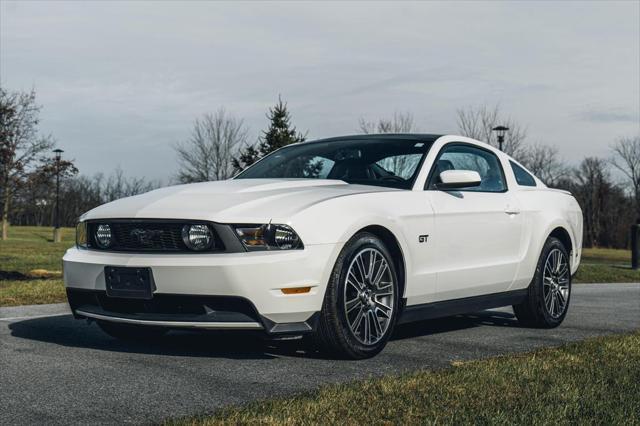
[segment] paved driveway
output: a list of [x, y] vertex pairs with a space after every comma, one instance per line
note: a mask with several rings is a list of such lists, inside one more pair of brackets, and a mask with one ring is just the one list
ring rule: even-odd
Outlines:
[[551, 330], [538, 330], [519, 327], [509, 308], [418, 323], [401, 327], [385, 350], [373, 359], [362, 361], [340, 361], [324, 359], [299, 351], [290, 343], [271, 345], [252, 335], [215, 333], [172, 333], [155, 345], [121, 343], [106, 336], [94, 325], [72, 319], [65, 305], [0, 309], [0, 424], [150, 423], [170, 417], [209, 412], [220, 406], [311, 389], [323, 383], [351, 380], [424, 368], [446, 367], [453, 360], [465, 360], [556, 345], [593, 336], [640, 329], [640, 284], [574, 285], [569, 315], [561, 327]]

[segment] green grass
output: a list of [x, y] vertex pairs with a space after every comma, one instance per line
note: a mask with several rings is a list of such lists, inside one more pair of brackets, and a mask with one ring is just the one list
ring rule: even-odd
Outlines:
[[66, 295], [62, 279], [40, 279], [36, 280], [0, 280], [0, 307], [5, 306], [14, 306], [34, 304], [60, 303], [66, 301]]
[[628, 335], [603, 337], [561, 347], [541, 350], [526, 354], [505, 356], [470, 362], [452, 364], [452, 368], [436, 371], [424, 371], [400, 376], [370, 379], [354, 383], [325, 386], [318, 391], [291, 397], [266, 400], [242, 406], [227, 408], [208, 416], [168, 421], [169, 425], [268, 424], [437, 424], [560, 425], [583, 424], [587, 425], [616, 424], [640, 425], [640, 332]]
[[[74, 230], [70, 228], [63, 228], [63, 241], [56, 244], [52, 242], [52, 229], [41, 227], [17, 227], [10, 227], [9, 240], [0, 242], [0, 306], [12, 306], [24, 304], [36, 304], [64, 302], [66, 298], [61, 279], [61, 259], [66, 249], [74, 244]], [[594, 282], [640, 282], [640, 271], [630, 270], [630, 251], [624, 250], [595, 248], [597, 249], [584, 249], [582, 263], [575, 278], [575, 283]]]
[[585, 248], [582, 253], [582, 257], [580, 266], [574, 280], [575, 283], [606, 283], [629, 282], [640, 282], [640, 270], [632, 270], [630, 266], [631, 260], [631, 251], [627, 250], [603, 248]]
[[62, 281], [61, 266], [61, 259], [66, 249], [74, 244], [75, 232], [72, 228], [62, 228], [62, 243], [52, 243], [52, 228], [36, 227], [16, 227], [10, 228], [8, 241], [0, 241], [0, 306], [13, 306], [27, 304], [39, 304], [65, 302], [66, 298]]
[[632, 270], [630, 266], [599, 264], [581, 264], [576, 275], [575, 274], [573, 282], [577, 284], [582, 283], [613, 283], [636, 282], [640, 282], [640, 270]]
[[631, 259], [631, 250], [604, 248], [584, 248], [582, 252], [582, 262], [587, 263], [620, 263], [630, 265]]

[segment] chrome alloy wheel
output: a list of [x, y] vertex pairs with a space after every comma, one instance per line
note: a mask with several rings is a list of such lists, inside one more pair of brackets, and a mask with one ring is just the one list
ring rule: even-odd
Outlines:
[[543, 276], [543, 292], [545, 305], [548, 312], [555, 320], [563, 315], [567, 307], [570, 290], [570, 274], [568, 261], [564, 253], [560, 250], [556, 248], [550, 251], [545, 262]]
[[344, 306], [348, 324], [353, 335], [359, 342], [368, 345], [374, 345], [382, 339], [390, 325], [393, 314], [394, 306], [395, 289], [392, 272], [383, 254], [375, 248], [365, 248], [356, 254], [349, 266], [344, 287]]

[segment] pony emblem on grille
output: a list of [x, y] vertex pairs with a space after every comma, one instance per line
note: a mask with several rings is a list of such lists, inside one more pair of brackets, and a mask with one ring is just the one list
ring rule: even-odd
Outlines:
[[130, 231], [130, 235], [136, 239], [140, 244], [145, 246], [152, 245], [155, 239], [162, 236], [164, 232], [163, 230], [155, 230], [151, 229], [145, 230], [146, 229], [135, 228]]

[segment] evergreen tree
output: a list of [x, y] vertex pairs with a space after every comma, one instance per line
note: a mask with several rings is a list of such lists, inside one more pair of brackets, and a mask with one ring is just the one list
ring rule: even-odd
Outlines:
[[241, 171], [273, 151], [282, 147], [294, 143], [305, 141], [305, 135], [297, 131], [295, 127], [291, 125], [291, 117], [286, 104], [279, 96], [278, 103], [273, 107], [269, 108], [267, 116], [269, 122], [269, 128], [263, 132], [256, 145], [250, 145], [241, 150], [238, 157], [233, 159], [233, 166], [236, 171]]

